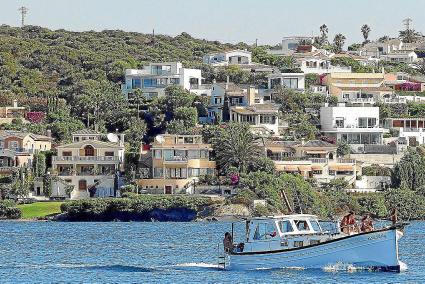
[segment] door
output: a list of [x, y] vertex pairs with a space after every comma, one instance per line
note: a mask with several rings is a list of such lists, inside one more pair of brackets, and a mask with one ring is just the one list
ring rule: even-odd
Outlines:
[[165, 186], [165, 194], [172, 194], [172, 186]]

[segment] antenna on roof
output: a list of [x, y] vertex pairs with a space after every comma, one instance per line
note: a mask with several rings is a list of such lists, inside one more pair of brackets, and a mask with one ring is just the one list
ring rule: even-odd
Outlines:
[[27, 7], [23, 6], [19, 8], [18, 11], [20, 11], [21, 15], [21, 26], [24, 27], [25, 25], [25, 19], [27, 12], [28, 14], [29, 9]]

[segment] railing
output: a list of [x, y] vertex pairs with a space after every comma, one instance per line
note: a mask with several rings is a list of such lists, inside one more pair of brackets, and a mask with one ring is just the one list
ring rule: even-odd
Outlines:
[[119, 157], [117, 156], [55, 156], [51, 158], [54, 161], [119, 161]]
[[179, 162], [187, 162], [187, 157], [183, 156], [172, 156], [170, 157], [164, 157], [164, 161]]
[[328, 159], [326, 158], [311, 158], [309, 159], [312, 163], [317, 164], [324, 164], [328, 163]]
[[355, 159], [342, 158], [338, 158], [337, 161], [337, 163], [348, 163], [352, 164], [357, 162], [356, 161]]

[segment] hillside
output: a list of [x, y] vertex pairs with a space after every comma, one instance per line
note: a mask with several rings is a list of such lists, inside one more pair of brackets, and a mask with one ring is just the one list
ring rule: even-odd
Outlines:
[[[18, 99], [19, 103], [33, 111], [42, 111], [48, 114], [42, 124], [25, 126], [18, 124], [1, 126], [9, 129], [26, 130], [42, 134], [49, 128], [60, 142], [70, 138], [70, 132], [87, 126], [94, 127], [94, 122], [103, 131], [126, 131], [143, 134], [147, 129], [144, 120], [138, 120], [134, 109], [121, 97], [120, 84], [123, 80], [123, 73], [126, 68], [140, 68], [148, 62], [181, 61], [185, 66], [201, 68], [207, 71], [209, 67], [202, 64], [202, 56], [207, 53], [227, 49], [249, 47], [244, 44], [235, 45], [196, 39], [185, 33], [174, 37], [162, 35], [150, 35], [116, 30], [77, 32], [61, 30], [53, 31], [42, 27], [30, 26], [19, 28], [2, 25], [0, 29], [0, 106], [9, 105], [13, 99]], [[154, 107], [159, 108], [165, 102], [159, 102]], [[163, 124], [158, 131], [164, 128]]]

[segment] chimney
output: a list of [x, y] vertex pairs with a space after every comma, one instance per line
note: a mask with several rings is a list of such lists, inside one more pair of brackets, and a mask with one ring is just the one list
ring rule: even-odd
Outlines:
[[16, 108], [18, 107], [18, 103], [16, 99], [14, 99], [13, 102], [13, 107]]
[[52, 130], [48, 129], [46, 131], [46, 136], [50, 138], [51, 138], [52, 134], [51, 136], [51, 131]]
[[95, 131], [98, 132], [98, 127], [97, 123], [95, 123], [94, 128]]
[[123, 147], [124, 147], [124, 138], [125, 134], [121, 133], [122, 134], [119, 134], [120, 139], [119, 140], [120, 146]]
[[228, 75], [226, 79], [225, 91], [226, 90], [227, 90], [229, 86], [230, 80], [230, 76]]
[[247, 103], [250, 107], [251, 106], [255, 104], [255, 87], [253, 86], [249, 86], [247, 92]]
[[301, 146], [304, 146], [305, 144], [305, 138], [302, 138], [301, 141]]

